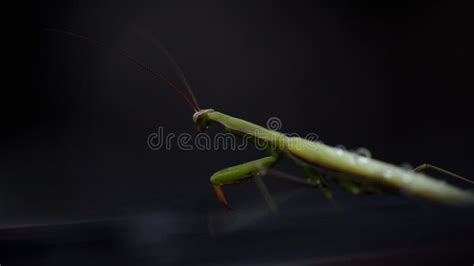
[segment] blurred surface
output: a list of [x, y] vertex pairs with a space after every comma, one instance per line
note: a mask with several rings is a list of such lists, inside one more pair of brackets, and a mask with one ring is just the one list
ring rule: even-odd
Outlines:
[[382, 204], [369, 203], [349, 206], [318, 206], [317, 210], [311, 208], [289, 209], [283, 208], [278, 216], [268, 214], [268, 210], [260, 207], [249, 210], [215, 212], [206, 214], [194, 212], [166, 212], [139, 216], [53, 224], [42, 224], [0, 229], [3, 262], [7, 265], [11, 263], [50, 265], [111, 265], [167, 265], [171, 264], [220, 265], [425, 265], [469, 265], [474, 258], [471, 242], [474, 236], [472, 212], [415, 206], [395, 201]]

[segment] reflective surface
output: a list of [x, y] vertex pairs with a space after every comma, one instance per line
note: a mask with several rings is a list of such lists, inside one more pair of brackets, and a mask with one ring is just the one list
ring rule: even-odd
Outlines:
[[[275, 197], [278, 202], [286, 202], [279, 205], [279, 214], [273, 214], [264, 206], [246, 201], [239, 209], [231, 211], [217, 210], [210, 212], [187, 212], [165, 211], [159, 213], [127, 217], [68, 222], [44, 223], [0, 229], [4, 264], [13, 263], [51, 265], [101, 265], [105, 264], [130, 265], [182, 264], [205, 265], [397, 265], [424, 265], [469, 264], [474, 259], [471, 242], [474, 236], [474, 218], [472, 210], [454, 210], [405, 201], [395, 198], [381, 198], [377, 196], [342, 203], [330, 204], [321, 199], [312, 206], [301, 207], [301, 203], [311, 199], [311, 191], [304, 189], [296, 189], [291, 193]], [[376, 201], [382, 199], [385, 203], [377, 204]]]

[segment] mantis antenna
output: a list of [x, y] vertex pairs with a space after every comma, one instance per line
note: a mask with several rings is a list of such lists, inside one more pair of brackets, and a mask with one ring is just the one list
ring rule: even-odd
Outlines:
[[[129, 55], [125, 52], [121, 50], [114, 48], [108, 46], [103, 43], [85, 36], [71, 32], [66, 31], [57, 29], [47, 28], [43, 30], [61, 33], [76, 38], [86, 41], [106, 50], [111, 51], [118, 55], [123, 57], [128, 60], [142, 68], [144, 70], [150, 73], [155, 78], [175, 91], [188, 105], [195, 113], [200, 109], [194, 96], [191, 89], [186, 85], [191, 96], [193, 101], [177, 86], [170, 81], [159, 73], [155, 71], [150, 67], [144, 63], [133, 57]], [[168, 54], [166, 52], [168, 58], [172, 58]], [[172, 61], [173, 65], [177, 64]]]
[[183, 84], [187, 90], [194, 104], [197, 108], [198, 110], [202, 110], [201, 109], [193, 92], [184, 74], [184, 73], [179, 65], [171, 54], [165, 47], [158, 39], [154, 37], [151, 31], [142, 30], [137, 28], [138, 27], [134, 27], [134, 31], [135, 31], [143, 37], [148, 39], [167, 57], [175, 71], [181, 80]]

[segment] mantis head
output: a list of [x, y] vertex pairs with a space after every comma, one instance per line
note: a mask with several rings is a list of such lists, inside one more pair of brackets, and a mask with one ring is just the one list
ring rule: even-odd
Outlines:
[[214, 109], [202, 109], [198, 111], [196, 111], [193, 115], [193, 121], [197, 126], [197, 128], [198, 132], [202, 132], [207, 129], [209, 124], [210, 124], [210, 119], [209, 121], [208, 115], [210, 112], [214, 112]]

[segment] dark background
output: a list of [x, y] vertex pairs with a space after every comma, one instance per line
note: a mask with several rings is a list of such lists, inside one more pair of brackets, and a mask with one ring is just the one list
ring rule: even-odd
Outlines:
[[[177, 82], [168, 61], [149, 39], [140, 37], [136, 30], [148, 30], [165, 44], [184, 70], [202, 106], [264, 125], [269, 117], [278, 116], [283, 122], [282, 131], [303, 134], [315, 131], [325, 143], [351, 148], [368, 147], [375, 157], [397, 164], [408, 162], [414, 166], [428, 161], [468, 177], [472, 175], [472, 151], [474, 147], [470, 91], [473, 87], [472, 70], [472, 9], [453, 1], [424, 2], [398, 1], [382, 6], [376, 1], [355, 4], [351, 2], [233, 1], [41, 1], [33, 4], [21, 3], [10, 11], [16, 17], [5, 22], [3, 60], [8, 70], [2, 90], [2, 119], [0, 169], [1, 264], [16, 263], [86, 265], [229, 264], [335, 264], [442, 264], [453, 262], [472, 265], [473, 214], [472, 210], [457, 210], [392, 195], [354, 196], [335, 189], [336, 203], [327, 202], [318, 192], [266, 178], [268, 187], [279, 204], [280, 215], [270, 214], [254, 184], [250, 182], [224, 189], [234, 211], [228, 212], [218, 205], [209, 183], [209, 176], [218, 169], [261, 157], [260, 151], [182, 151], [178, 149], [153, 151], [147, 148], [147, 136], [162, 125], [166, 132], [195, 132], [189, 109], [175, 94], [125, 59], [90, 44], [58, 33], [46, 32], [43, 28], [57, 28], [85, 35], [126, 51]], [[283, 162], [282, 169], [301, 174], [290, 164]], [[222, 132], [218, 126], [209, 133]]]

